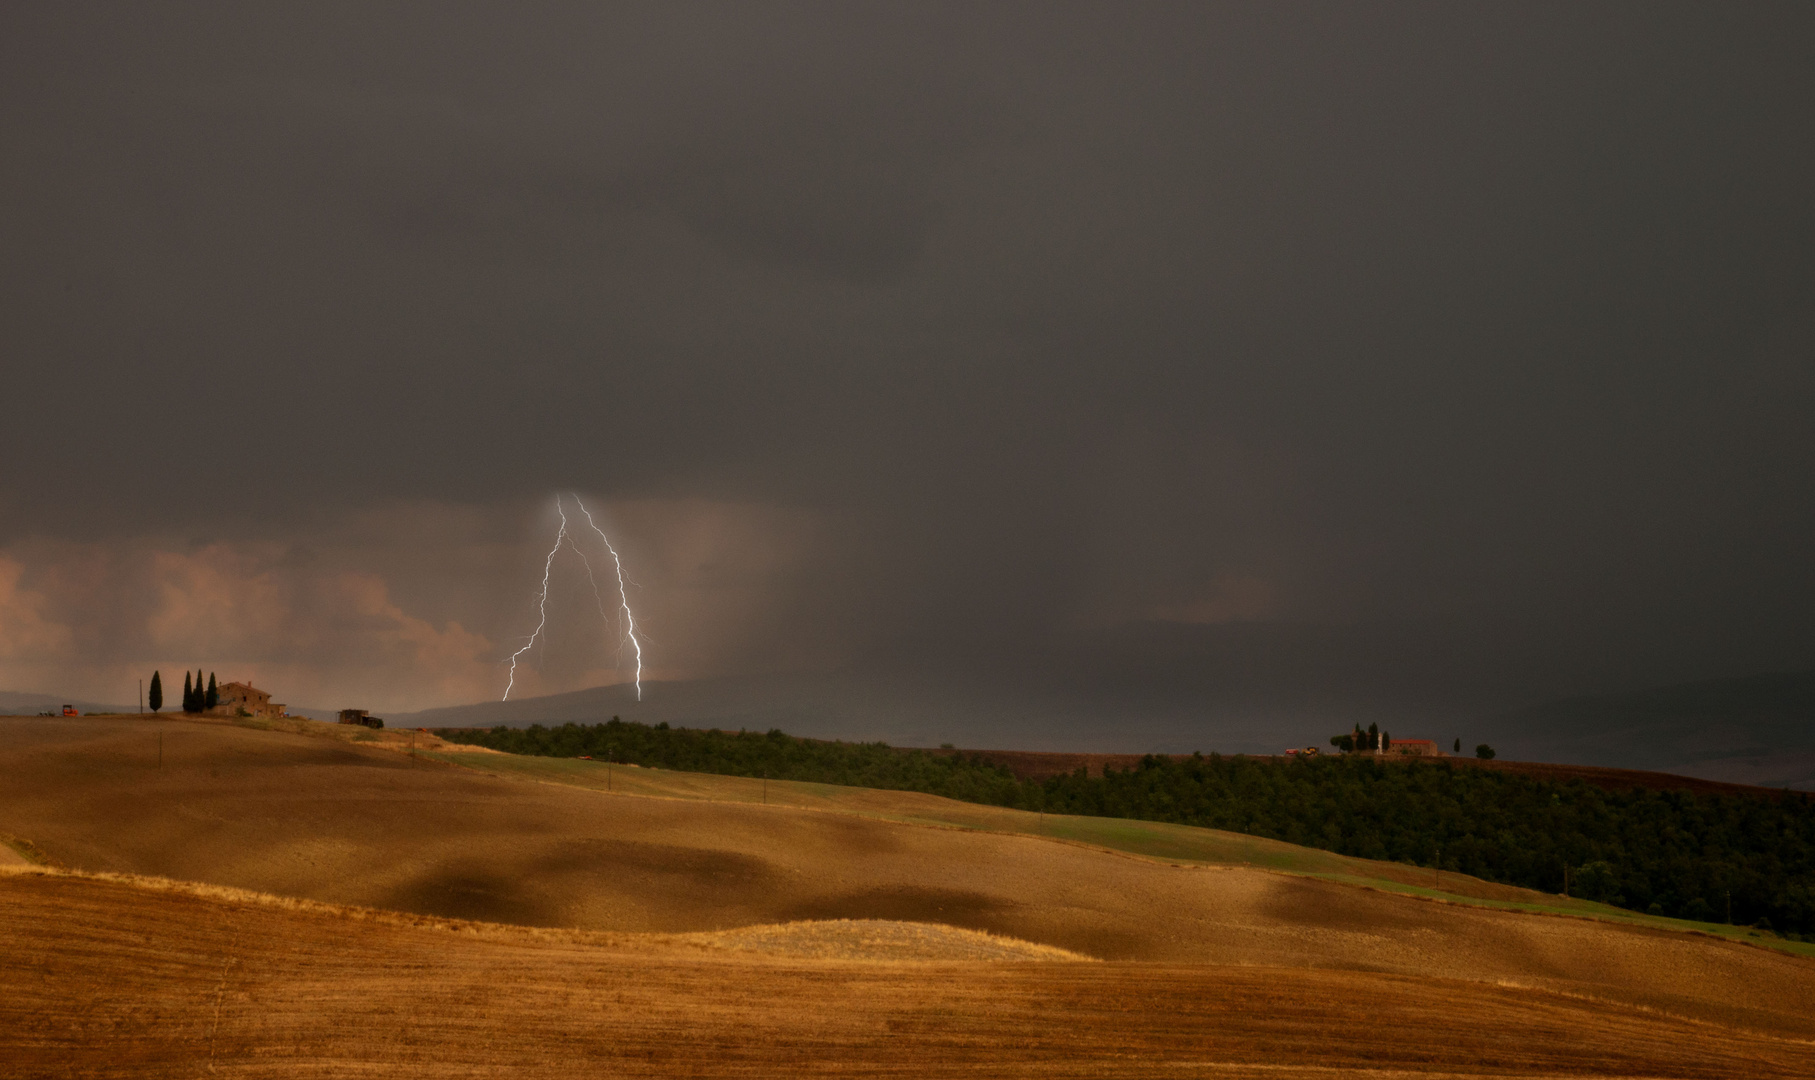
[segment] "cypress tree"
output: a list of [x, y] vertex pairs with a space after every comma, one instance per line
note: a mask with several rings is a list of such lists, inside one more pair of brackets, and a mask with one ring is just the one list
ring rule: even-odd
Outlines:
[[210, 671], [206, 691], [205, 708], [215, 708], [219, 703], [219, 694], [215, 674]]
[[195, 711], [195, 702], [189, 674], [186, 669], [182, 701], [182, 712], [191, 713]]
[[148, 703], [154, 713], [159, 711], [163, 702], [160, 672], [154, 670], [148, 692]]
[[1381, 748], [1379, 738], [1379, 731], [1377, 723], [1370, 723], [1367, 730], [1367, 748], [1371, 751], [1377, 751]]

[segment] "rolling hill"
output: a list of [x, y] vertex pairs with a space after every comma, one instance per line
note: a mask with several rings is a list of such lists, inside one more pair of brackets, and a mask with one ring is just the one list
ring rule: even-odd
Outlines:
[[1768, 949], [1576, 901], [1356, 859], [1228, 833], [1109, 819], [1053, 818], [911, 794], [643, 770], [464, 750], [404, 731], [376, 733], [302, 721], [265, 727], [164, 718], [0, 719], [0, 829], [61, 870], [0, 876], [0, 938], [7, 952], [0, 1058], [80, 1064], [83, 1075], [124, 1075], [210, 1060], [238, 1071], [325, 1075], [357, 1069], [446, 1076], [506, 1067], [538, 1075], [764, 1072], [810, 1056], [831, 1073], [912, 1069], [931, 1076], [976, 1069], [1043, 1075], [1140, 1075], [1159, 1060], [1219, 1072], [1259, 1063], [1286, 1077], [1375, 1068], [1403, 1074], [1805, 1075], [1814, 1063], [1815, 965], [1802, 945]]
[[118, 1078], [163, 1075], [476, 1077], [853, 1075], [1099, 1077], [1262, 1075], [1290, 1080], [1338, 1077], [1801, 1077], [1815, 1069], [1806, 1036], [1517, 982], [1409, 976], [1350, 968], [1031, 960], [833, 958], [748, 948], [734, 937], [609, 935], [454, 922], [159, 882], [0, 872], [0, 1074]]
[[70, 697], [39, 693], [11, 691], [0, 691], [0, 713], [34, 714], [47, 711], [58, 712], [64, 704], [71, 705], [84, 713], [107, 712], [136, 712], [136, 706], [107, 705]]

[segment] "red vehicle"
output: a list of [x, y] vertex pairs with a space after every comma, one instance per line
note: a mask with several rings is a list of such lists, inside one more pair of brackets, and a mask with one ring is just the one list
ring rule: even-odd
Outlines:
[[62, 715], [66, 717], [72, 717], [80, 715], [79, 711], [72, 706], [66, 704], [62, 706]]

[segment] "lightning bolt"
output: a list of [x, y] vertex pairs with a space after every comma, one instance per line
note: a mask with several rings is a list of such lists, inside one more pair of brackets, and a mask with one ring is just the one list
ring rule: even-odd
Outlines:
[[[590, 561], [568, 532], [568, 522], [560, 495], [555, 500], [560, 523], [554, 543], [545, 559], [544, 575], [539, 596], [539, 622], [525, 644], [510, 657], [510, 674], [502, 700], [507, 700], [514, 685], [514, 676], [518, 658], [532, 649], [546, 625], [546, 606], [553, 559], [564, 544], [580, 557], [588, 575], [601, 616], [608, 622], [613, 621], [606, 612]], [[604, 532], [598, 526], [577, 494], [572, 494], [575, 503], [587, 519], [589, 526], [601, 538], [614, 561], [620, 598], [620, 607], [624, 618], [622, 640], [627, 639], [634, 647], [636, 700], [641, 701], [641, 680], [642, 652], [628, 598], [621, 559]]]
[[546, 624], [546, 606], [552, 561], [564, 542], [572, 543], [567, 534], [567, 520], [558, 495], [556, 501], [557, 512], [560, 516], [560, 524], [554, 544], [547, 555], [539, 600], [539, 623], [524, 646], [511, 655], [509, 677], [507, 687], [501, 700], [507, 700], [514, 683], [514, 675], [519, 657], [532, 648]]
[[[589, 525], [600, 537], [613, 558], [620, 596], [620, 603], [624, 618], [625, 635], [633, 646], [636, 666], [635, 671], [636, 701], [641, 701], [641, 676], [642, 656], [640, 642], [636, 635], [634, 617], [628, 604], [626, 586], [620, 557], [606, 535], [597, 525], [576, 493], [574, 497], [577, 506], [586, 517]], [[588, 570], [590, 577], [590, 564]]]

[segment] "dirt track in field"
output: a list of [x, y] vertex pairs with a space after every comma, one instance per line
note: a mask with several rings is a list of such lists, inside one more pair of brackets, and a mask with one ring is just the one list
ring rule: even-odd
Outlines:
[[[638, 797], [479, 775], [345, 742], [215, 724], [83, 719], [0, 719], [0, 830], [79, 870], [141, 873], [376, 909], [592, 932], [734, 933], [740, 929], [799, 920], [897, 920], [960, 927], [1115, 961], [1112, 964], [962, 965], [906, 977], [888, 965], [823, 968], [773, 931], [741, 929], [746, 945], [765, 954], [734, 961], [648, 947], [526, 937], [516, 941], [29, 874], [0, 875], [1, 950], [29, 960], [33, 1015], [62, 1019], [30, 1028], [43, 1061], [112, 1030], [171, 1061], [196, 1050], [193, 1008], [207, 971], [261, 973], [232, 1026], [245, 1065], [292, 1037], [301, 1071], [358, 1059], [351, 1039], [378, 1039], [399, 1067], [431, 1053], [416, 1037], [450, 1040], [490, 1067], [572, 1061], [571, 1047], [544, 1047], [515, 1030], [589, 1047], [621, 1065], [681, 1051], [660, 1033], [681, 1030], [676, 1015], [697, 1010], [704, 1038], [735, 1041], [739, 1015], [758, 1025], [771, 1074], [789, 1054], [824, 1053], [830, 1062], [898, 1061], [889, 1055], [903, 1033], [941, 1048], [931, 1061], [1018, 1061], [1051, 1075], [1112, 1074], [1116, 1054], [1191, 1054], [1214, 1045], [1215, 1060], [1295, 1062], [1306, 1070], [1334, 1045], [1347, 1069], [1383, 1055], [1382, 1066], [1468, 1073], [1468, 1061], [1564, 1071], [1572, 1053], [1604, 1075], [1798, 1075], [1776, 1065], [1730, 1071], [1754, 1032], [1769, 1062], [1806, 1061], [1780, 1037], [1815, 1039], [1815, 962], [1701, 936], [1447, 905], [1253, 868], [1184, 868], [1040, 838], [906, 824], [788, 807]], [[650, 1003], [631, 1027], [613, 1027], [618, 993]], [[1687, 1056], [1644, 1048], [1646, 1039], [1691, 1039]], [[635, 980], [599, 957], [637, 954]], [[857, 928], [875, 940], [917, 932]]]
[[756, 1076], [1276, 1076], [1290, 1080], [1355, 1073], [1378, 1076], [1804, 1077], [1815, 1074], [1815, 1045], [1740, 1031], [1610, 1002], [1529, 988], [1353, 971], [1140, 963], [860, 963], [774, 958], [695, 945], [480, 926], [473, 932], [65, 876], [0, 874], [0, 1076]]

